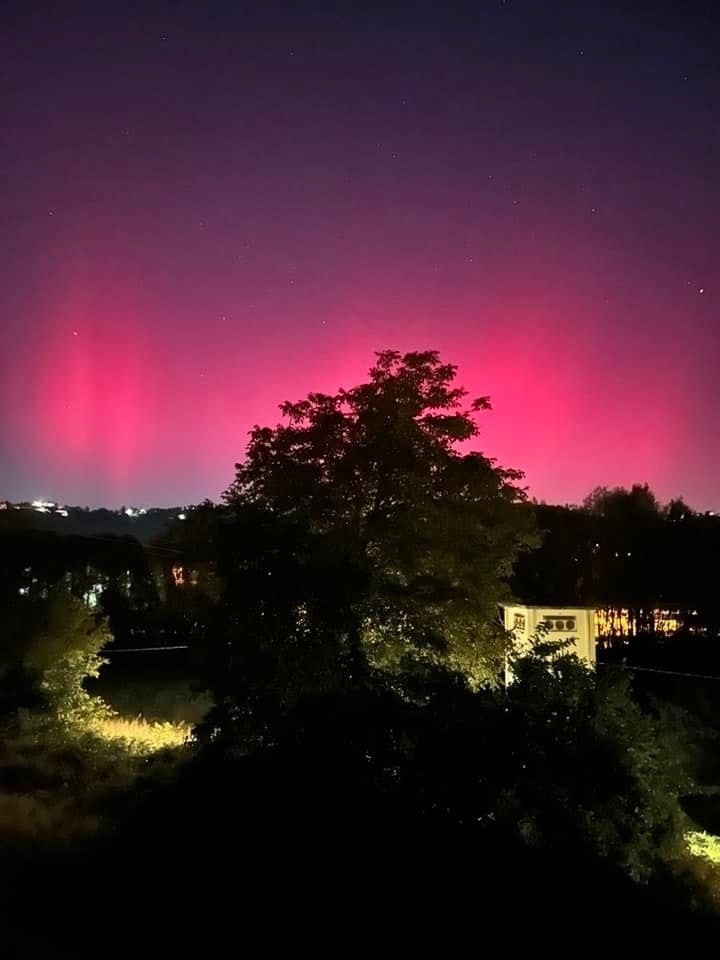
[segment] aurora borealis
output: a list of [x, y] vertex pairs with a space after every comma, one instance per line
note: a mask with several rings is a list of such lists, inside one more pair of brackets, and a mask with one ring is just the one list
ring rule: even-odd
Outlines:
[[0, 148], [0, 498], [45, 497], [78, 504], [178, 504], [214, 497], [228, 484], [254, 422], [275, 422], [280, 401], [361, 381], [376, 349], [439, 349], [471, 394], [492, 396], [479, 446], [503, 465], [524, 469], [531, 495], [557, 502], [576, 502], [595, 486], [648, 481], [662, 499], [680, 495], [699, 509], [720, 509], [719, 375], [720, 72], [720, 21], [711, 4], [641, 3], [498, 2], [455, 4], [247, 4], [243, 3], [5, 4], [0, 39], [4, 126]]

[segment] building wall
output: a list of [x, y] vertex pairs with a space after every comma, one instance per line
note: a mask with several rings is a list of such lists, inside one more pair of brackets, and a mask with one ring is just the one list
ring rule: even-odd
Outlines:
[[568, 649], [590, 664], [596, 663], [595, 612], [592, 608], [539, 606], [514, 605], [504, 607], [504, 624], [506, 629], [512, 631], [520, 648], [524, 646], [529, 647], [533, 638], [537, 636], [541, 624], [546, 623], [550, 625], [549, 631], [543, 634], [543, 639], [554, 640], [571, 641], [571, 645]]

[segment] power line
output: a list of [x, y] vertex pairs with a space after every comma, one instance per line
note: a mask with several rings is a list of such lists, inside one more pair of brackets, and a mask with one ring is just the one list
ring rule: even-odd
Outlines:
[[[64, 541], [73, 540], [80, 541], [84, 544], [102, 543], [129, 548], [139, 548], [142, 552], [153, 553], [163, 553], [181, 556], [183, 551], [173, 548], [160, 545], [143, 543], [135, 538], [129, 538], [125, 535], [119, 535], [115, 537], [76, 533], [58, 533], [57, 536]], [[48, 531], [29, 530], [33, 533], [44, 533]], [[29, 531], [16, 531], [24, 534]], [[53, 535], [56, 531], [50, 531]]]
[[611, 662], [598, 662], [602, 666], [616, 666], [620, 668], [637, 672], [646, 672], [686, 678], [720, 681], [720, 676], [682, 672], [656, 668], [635, 666], [623, 663], [619, 664]]
[[119, 653], [133, 653], [156, 652], [170, 651], [185, 650], [189, 649], [189, 645], [169, 645], [167, 646], [146, 647], [138, 648], [125, 648], [107, 649], [102, 651], [102, 655], [113, 655]]
[[[623, 663], [620, 664], [600, 661], [599, 666], [615, 667], [636, 672], [648, 672], [663, 675], [714, 681], [720, 681], [720, 676], [714, 675], [692, 673], [637, 666]], [[103, 655], [112, 655], [120, 653], [137, 653], [188, 650], [191, 646], [186, 645], [174, 645], [136, 648], [120, 648], [104, 650]]]
[[93, 536], [95, 535], [87, 535], [69, 534], [68, 538], [76, 537], [85, 542], [98, 542], [105, 543], [117, 546], [134, 547], [138, 547], [144, 552], [166, 553], [176, 555], [182, 555], [182, 551], [173, 548], [149, 544], [144, 544], [140, 541], [136, 540], [127, 540], [120, 536], [116, 538]]

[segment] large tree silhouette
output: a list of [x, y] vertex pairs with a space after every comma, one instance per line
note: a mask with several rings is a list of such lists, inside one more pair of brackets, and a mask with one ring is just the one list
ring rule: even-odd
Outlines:
[[531, 512], [517, 507], [525, 500], [518, 471], [500, 468], [479, 452], [465, 452], [464, 445], [478, 435], [477, 415], [490, 407], [486, 397], [465, 404], [466, 391], [455, 384], [456, 367], [441, 362], [436, 351], [401, 354], [389, 350], [378, 354], [367, 383], [332, 394], [311, 393], [305, 400], [280, 406], [286, 422], [273, 427], [256, 427], [251, 434], [246, 459], [236, 467], [236, 479], [224, 497], [228, 508], [220, 552], [226, 613], [233, 632], [220, 643], [219, 693], [236, 695], [237, 677], [264, 676], [257, 664], [267, 665], [263, 687], [280, 682], [281, 700], [303, 685], [325, 688], [355, 680], [370, 669], [392, 676], [426, 676], [443, 668], [461, 672], [475, 685], [496, 675], [504, 653], [505, 635], [497, 616], [497, 604], [507, 596], [506, 580], [519, 552], [533, 543]]

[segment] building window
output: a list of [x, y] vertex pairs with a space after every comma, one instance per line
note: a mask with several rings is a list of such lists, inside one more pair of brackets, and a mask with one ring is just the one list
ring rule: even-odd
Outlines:
[[542, 624], [546, 629], [555, 632], [572, 632], [576, 630], [576, 618], [558, 618], [546, 614]]
[[513, 630], [524, 631], [526, 630], [526, 617], [522, 614], [517, 613], [514, 615]]

